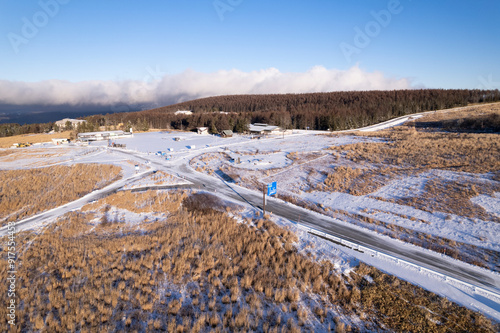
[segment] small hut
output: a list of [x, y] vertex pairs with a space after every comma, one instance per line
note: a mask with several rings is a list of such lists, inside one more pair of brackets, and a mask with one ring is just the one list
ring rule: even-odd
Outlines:
[[233, 131], [231, 130], [223, 130], [220, 134], [221, 137], [232, 137], [233, 135]]

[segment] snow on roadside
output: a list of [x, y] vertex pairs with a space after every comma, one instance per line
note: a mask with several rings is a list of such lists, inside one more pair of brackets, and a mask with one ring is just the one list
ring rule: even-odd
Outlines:
[[500, 297], [495, 297], [491, 295], [485, 297], [482, 293], [460, 283], [448, 280], [431, 273], [425, 271], [421, 271], [414, 267], [380, 256], [376, 257], [366, 253], [362, 253], [345, 247], [340, 248], [347, 256], [351, 256], [370, 265], [374, 266], [383, 271], [439, 295], [468, 308], [472, 310], [478, 311], [497, 321], [500, 321]]
[[412, 116], [411, 116], [400, 118], [395, 119], [384, 122], [380, 124], [369, 126], [365, 128], [359, 130], [359, 131], [364, 132], [380, 131], [381, 130], [400, 125], [410, 120], [418, 119], [419, 118], [423, 116], [424, 115], [414, 115]]
[[271, 219], [279, 225], [283, 227], [287, 227], [294, 231], [299, 239], [295, 245], [301, 254], [306, 255], [311, 254], [311, 258], [319, 262], [323, 260], [328, 260], [332, 262], [336, 269], [337, 273], [347, 275], [361, 261], [378, 269], [384, 272], [416, 285], [468, 308], [482, 313], [495, 320], [500, 321], [500, 297], [489, 295], [486, 298], [481, 292], [457, 282], [444, 279], [444, 278], [426, 271], [408, 265], [401, 261], [396, 261], [384, 256], [374, 256], [368, 253], [361, 252], [332, 242], [310, 234], [304, 230], [288, 220], [271, 215]]
[[[387, 223], [394, 224], [407, 228], [433, 235], [498, 251], [500, 251], [500, 224], [493, 222], [484, 221], [479, 219], [471, 219], [451, 214], [440, 212], [427, 212], [412, 207], [374, 199], [369, 196], [356, 196], [344, 193], [329, 193], [314, 191], [310, 193], [304, 193], [302, 196], [313, 203], [322, 204], [332, 210], [343, 210], [354, 214], [358, 214], [380, 220]], [[419, 220], [427, 221], [429, 223], [424, 223]], [[487, 232], [486, 239], [484, 233]]]

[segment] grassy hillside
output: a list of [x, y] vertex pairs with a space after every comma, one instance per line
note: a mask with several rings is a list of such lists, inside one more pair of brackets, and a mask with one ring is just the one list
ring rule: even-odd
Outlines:
[[[496, 90], [449, 90], [425, 89], [420, 90], [371, 91], [270, 95], [235, 95], [204, 98], [150, 110], [138, 112], [89, 117], [89, 122], [104, 125], [129, 124], [139, 129], [150, 128], [169, 128], [190, 130], [200, 126], [206, 126], [213, 132], [229, 129], [239, 132], [244, 131], [246, 124], [255, 122], [268, 123], [288, 128], [303, 129], [307, 128], [319, 130], [336, 130], [354, 128], [373, 124], [399, 116], [424, 111], [435, 110], [467, 105], [473, 103], [494, 102], [500, 100], [500, 92]], [[178, 110], [192, 110], [194, 115], [174, 114]]]

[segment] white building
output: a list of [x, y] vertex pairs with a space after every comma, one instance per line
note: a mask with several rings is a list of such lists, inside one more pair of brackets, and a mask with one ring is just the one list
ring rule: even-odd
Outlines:
[[78, 133], [77, 138], [78, 140], [83, 141], [94, 141], [111, 140], [120, 138], [124, 138], [133, 137], [133, 134], [129, 132], [126, 132], [119, 130], [115, 131], [112, 131], [94, 132]]
[[248, 128], [249, 132], [252, 134], [279, 134], [281, 130], [280, 127], [266, 124], [262, 123], [256, 123], [254, 124], [250, 124]]
[[68, 144], [67, 143], [69, 142], [67, 138], [54, 138], [52, 139], [51, 139], [54, 145]]
[[188, 110], [179, 110], [177, 111], [173, 114], [178, 115], [182, 114], [185, 115], [192, 115], [193, 113], [192, 111]]
[[64, 128], [69, 120], [69, 122], [70, 122], [74, 129], [75, 128], [79, 127], [82, 123], [86, 123], [86, 120], [72, 119], [68, 118], [64, 118], [64, 119], [57, 121], [54, 123], [60, 128]]
[[208, 135], [209, 133], [208, 128], [206, 127], [198, 127], [197, 129], [197, 133], [201, 135]]

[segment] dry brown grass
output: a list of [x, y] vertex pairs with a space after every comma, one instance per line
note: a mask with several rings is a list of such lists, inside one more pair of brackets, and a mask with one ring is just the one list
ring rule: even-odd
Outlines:
[[9, 221], [16, 221], [46, 210], [56, 207], [77, 199], [92, 191], [103, 187], [120, 178], [121, 168], [110, 165], [88, 164], [77, 164], [72, 166], [56, 166], [48, 168], [0, 171], [0, 219], [3, 224]]
[[121, 209], [127, 210], [136, 213], [156, 212], [167, 211], [178, 211], [182, 201], [187, 196], [184, 192], [175, 193], [173, 194], [165, 191], [158, 192], [152, 191], [148, 191], [136, 193], [129, 191], [120, 191], [94, 203], [88, 204], [80, 209], [84, 212], [101, 211], [104, 209], [108, 209], [112, 206]]
[[312, 161], [325, 155], [324, 153], [316, 152], [290, 152], [292, 153], [288, 153], [286, 157], [291, 160], [292, 160], [293, 164], [300, 163], [300, 164]]
[[453, 181], [438, 179], [429, 179], [426, 183], [424, 189], [424, 193], [417, 197], [404, 198], [393, 201], [405, 205], [409, 205], [422, 210], [432, 212], [439, 211], [460, 216], [493, 221], [500, 223], [500, 218], [485, 211], [481, 206], [473, 204], [470, 199], [481, 194], [492, 196], [496, 192], [500, 192], [500, 183], [485, 182], [460, 179]]
[[[498, 180], [500, 167], [500, 137], [496, 134], [465, 134], [422, 132], [404, 127], [400, 127], [395, 129], [367, 135], [380, 135], [385, 137], [390, 141], [386, 143], [361, 143], [331, 148], [339, 154], [355, 163], [371, 163], [372, 169], [365, 169], [337, 168], [335, 172], [329, 174], [322, 188], [359, 195], [369, 194], [387, 183], [387, 181], [400, 175], [413, 175], [432, 169], [438, 169], [481, 174], [491, 172], [493, 180]], [[455, 181], [434, 180], [430, 178], [427, 182], [423, 196], [402, 199], [396, 202], [429, 211], [441, 211], [468, 217], [475, 217], [497, 221], [498, 219], [485, 211], [482, 207], [473, 204], [469, 199], [479, 194], [491, 194], [500, 191], [500, 184], [482, 181], [473, 182], [469, 178]]]
[[431, 113], [417, 119], [413, 122], [408, 124], [408, 126], [427, 127], [438, 129], [464, 131], [468, 130], [477, 131], [493, 131], [497, 132], [500, 128], [500, 103], [489, 105], [480, 105]]
[[[223, 213], [208, 210], [204, 204], [206, 197], [187, 198], [184, 192], [174, 193], [155, 192], [127, 193], [115, 195], [88, 208], [85, 213], [71, 213], [36, 237], [28, 248], [24, 248], [20, 257], [23, 263], [18, 269], [18, 331], [138, 331], [165, 330], [183, 332], [252, 330], [257, 331], [299, 331], [299, 325], [305, 330], [334, 328], [339, 331], [348, 330], [374, 331], [382, 327], [399, 331], [422, 331], [443, 332], [456, 331], [495, 332], [491, 323], [484, 317], [363, 264], [347, 278], [340, 276], [329, 261], [315, 262], [297, 252], [293, 245], [295, 235], [267, 220], [247, 220], [240, 224]], [[99, 210], [107, 205], [127, 206], [134, 210], [149, 204], [161, 208], [168, 218], [142, 224], [140, 229], [128, 227], [123, 223], [110, 223], [96, 227]], [[0, 300], [5, 303], [7, 284], [0, 284]], [[0, 278], [5, 279], [7, 265], [1, 257]], [[349, 322], [348, 318], [362, 314], [364, 320]], [[32, 234], [18, 234], [19, 244], [28, 245], [21, 238]], [[310, 304], [309, 312], [296, 304]], [[365, 275], [371, 276], [375, 283], [366, 283]], [[0, 316], [6, 316], [6, 307], [0, 307]], [[0, 327], [4, 332], [6, 323], [2, 320]], [[156, 203], [150, 201], [159, 196]]]
[[500, 170], [500, 138], [497, 134], [447, 133], [424, 132], [412, 130], [405, 127], [398, 127], [391, 130], [369, 133], [363, 133], [363, 135], [384, 137], [389, 141], [385, 143], [359, 143], [342, 146], [335, 146], [330, 148], [340, 153], [350, 160], [356, 162], [364, 161], [376, 165], [387, 165], [399, 168], [403, 170], [414, 170], [443, 169], [474, 173], [480, 173], [495, 172]]
[[12, 150], [0, 150], [0, 157], [6, 156], [14, 153], [14, 151]]
[[152, 181], [154, 185], [162, 185], [169, 184], [173, 181], [177, 180], [177, 178], [165, 172], [161, 171], [157, 171], [151, 175], [146, 178], [143, 179], [147, 181], [149, 180]]
[[19, 161], [25, 159], [35, 160], [33, 163], [45, 163], [49, 162], [51, 158], [57, 157], [65, 155], [69, 151], [65, 148], [39, 149], [32, 148], [27, 149], [12, 149], [1, 151], [0, 156], [0, 162], [6, 163]]
[[367, 168], [354, 168], [346, 166], [336, 166], [333, 172], [329, 172], [323, 184], [319, 184], [311, 188], [322, 191], [332, 191], [352, 194], [357, 196], [366, 195], [371, 193], [386, 185], [387, 183], [398, 175], [399, 171], [392, 168], [385, 168], [372, 170]]
[[[365, 169], [337, 168], [335, 172], [329, 174], [324, 185], [319, 188], [360, 195], [369, 194], [387, 183], [387, 181], [401, 175], [415, 175], [424, 171], [435, 169], [474, 173], [492, 173], [492, 180], [498, 180], [500, 167], [500, 137], [496, 134], [460, 134], [448, 133], [420, 132], [404, 127], [400, 127], [395, 129], [367, 135], [385, 137], [390, 141], [386, 143], [361, 143], [331, 148], [345, 158], [356, 163], [370, 163], [371, 169]], [[469, 199], [479, 194], [491, 194], [500, 190], [500, 184], [489, 183], [482, 181], [473, 182], [465, 179], [457, 181], [429, 180], [425, 188], [425, 194], [419, 197], [402, 199], [398, 202], [429, 211], [438, 210], [463, 216], [499, 220], [493, 216], [485, 212], [483, 208], [473, 204]]]
[[28, 134], [6, 137], [0, 137], [0, 148], [7, 148], [11, 147], [15, 143], [37, 143], [50, 142], [54, 138], [64, 138], [69, 139], [72, 132], [70, 131], [61, 132], [52, 134]]
[[[370, 314], [376, 309], [379, 315], [384, 316], [384, 323], [396, 331], [405, 332], [482, 332], [495, 331], [495, 329], [484, 316], [473, 315], [470, 311], [421, 288], [416, 288], [407, 282], [390, 275], [385, 274], [372, 267], [361, 264], [355, 273], [351, 275], [354, 284], [358, 285], [360, 290], [360, 302], [365, 305], [364, 311]], [[368, 275], [373, 279], [373, 283], [368, 282], [364, 277]]]

